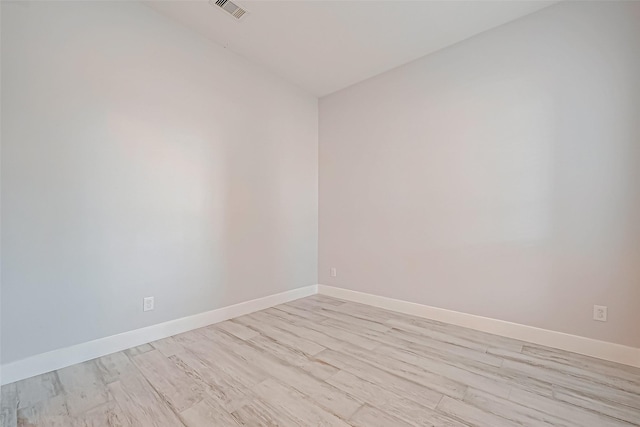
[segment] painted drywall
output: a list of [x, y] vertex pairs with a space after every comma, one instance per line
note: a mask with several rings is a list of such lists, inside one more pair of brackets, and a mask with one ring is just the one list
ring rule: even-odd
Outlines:
[[[317, 99], [171, 21], [139, 2], [78, 2], [2, 3], [2, 359], [5, 364], [25, 357], [316, 283], [317, 269]], [[155, 296], [155, 311], [142, 313], [142, 297]]]
[[[564, 2], [477, 36], [320, 100], [319, 283], [632, 346], [640, 347], [640, 85], [640, 2]], [[608, 322], [593, 322], [593, 304], [608, 305]], [[337, 277], [330, 277], [330, 267], [337, 267]]]

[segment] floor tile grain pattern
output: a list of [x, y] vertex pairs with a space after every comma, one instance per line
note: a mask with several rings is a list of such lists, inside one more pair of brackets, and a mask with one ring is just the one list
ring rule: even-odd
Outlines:
[[1, 387], [0, 422], [2, 427], [161, 427], [239, 426], [262, 427], [290, 426], [383, 427], [395, 426], [484, 427], [519, 426], [602, 427], [640, 426], [640, 370], [605, 361], [342, 300], [317, 295], [158, 341]]

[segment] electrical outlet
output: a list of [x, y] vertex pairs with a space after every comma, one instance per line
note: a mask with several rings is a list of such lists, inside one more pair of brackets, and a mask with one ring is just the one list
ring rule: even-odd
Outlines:
[[330, 273], [331, 277], [337, 277], [337, 269], [334, 267], [333, 266], [330, 270]]
[[154, 310], [154, 297], [147, 297], [143, 298], [143, 311], [149, 311]]
[[593, 310], [593, 319], [597, 321], [607, 322], [607, 308], [606, 306], [602, 306], [594, 305]]

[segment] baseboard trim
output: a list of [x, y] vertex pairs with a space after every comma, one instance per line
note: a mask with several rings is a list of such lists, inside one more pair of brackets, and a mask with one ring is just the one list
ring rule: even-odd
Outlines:
[[559, 349], [640, 368], [640, 349], [560, 332], [543, 329], [491, 318], [484, 317], [415, 303], [326, 285], [318, 285], [318, 293], [324, 295], [369, 305], [389, 310], [451, 324], [506, 337]]
[[425, 305], [326, 285], [311, 285], [190, 316], [51, 351], [2, 365], [1, 385], [3, 385], [83, 362], [174, 335], [268, 308], [291, 301], [316, 294], [316, 293], [428, 319], [439, 321], [506, 337], [572, 352], [640, 368], [640, 349], [569, 334]]
[[268, 308], [291, 301], [313, 295], [317, 293], [317, 285], [312, 285], [252, 300], [194, 315], [110, 336], [64, 348], [58, 349], [2, 365], [2, 385], [7, 384], [86, 361], [174, 335]]

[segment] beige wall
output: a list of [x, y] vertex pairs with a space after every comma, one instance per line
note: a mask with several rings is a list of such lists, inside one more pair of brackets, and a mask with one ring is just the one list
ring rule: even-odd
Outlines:
[[[317, 99], [136, 2], [2, 2], [2, 363], [315, 283], [317, 278]], [[142, 312], [142, 297], [155, 296], [155, 311]]]
[[[640, 101], [640, 3], [566, 2], [493, 30], [320, 100], [320, 192], [319, 283], [640, 347]], [[592, 321], [593, 304], [609, 307], [609, 322]], [[338, 277], [330, 278], [330, 267], [337, 267]]]

